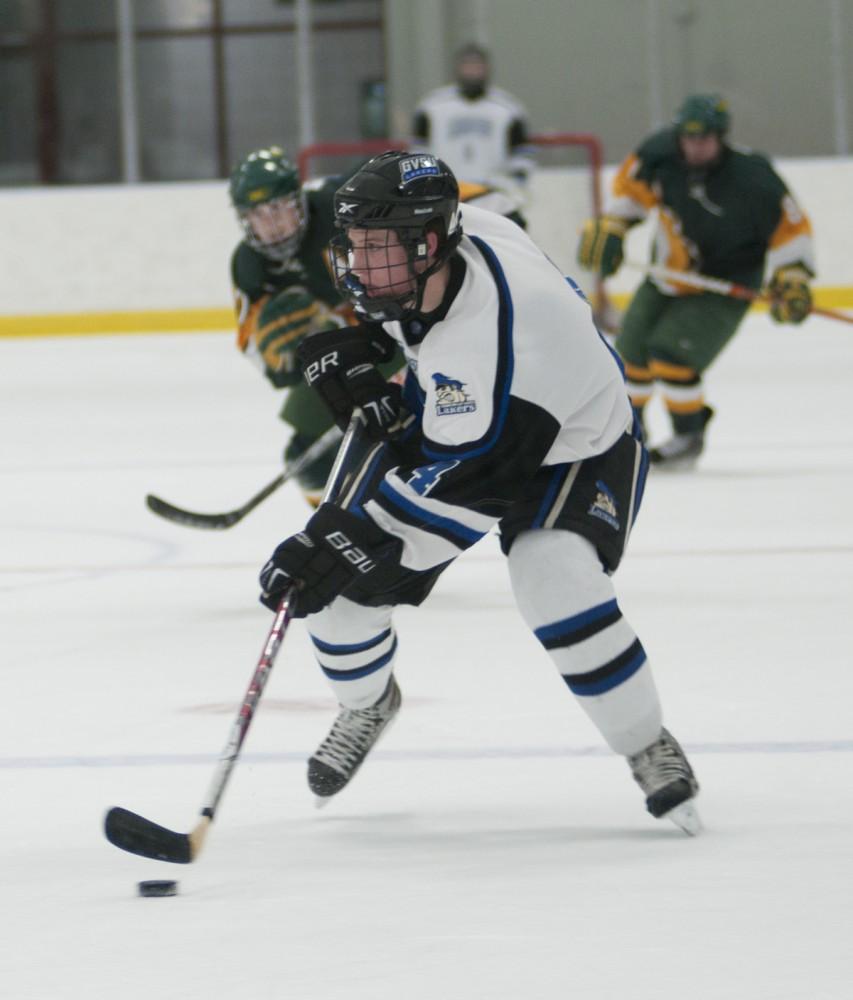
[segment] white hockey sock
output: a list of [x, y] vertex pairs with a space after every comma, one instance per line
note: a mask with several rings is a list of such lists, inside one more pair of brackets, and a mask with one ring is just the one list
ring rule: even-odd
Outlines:
[[385, 690], [392, 672], [398, 642], [391, 621], [391, 607], [371, 608], [363, 607], [343, 597], [338, 597], [331, 605], [306, 619], [317, 659], [340, 704], [352, 709], [364, 708], [375, 704]]
[[604, 571], [592, 544], [577, 534], [560, 530], [537, 530], [524, 533], [513, 544], [509, 558], [510, 573], [516, 601], [523, 617], [548, 652], [564, 680], [610, 747], [617, 753], [631, 756], [657, 739], [661, 728], [661, 711], [658, 696], [642, 644], [619, 610], [611, 578]]

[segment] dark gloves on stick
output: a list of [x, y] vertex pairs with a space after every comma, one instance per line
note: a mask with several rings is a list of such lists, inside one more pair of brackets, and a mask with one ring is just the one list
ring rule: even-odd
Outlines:
[[361, 325], [322, 332], [305, 338], [297, 348], [297, 359], [307, 383], [319, 393], [342, 429], [346, 427], [354, 408], [360, 407], [366, 419], [368, 435], [377, 439], [390, 439], [401, 430], [401, 387], [385, 380], [375, 365], [392, 360], [396, 349], [394, 341], [377, 326]]
[[390, 587], [403, 572], [399, 560], [401, 542], [387, 534], [370, 519], [326, 503], [320, 506], [303, 531], [287, 539], [277, 547], [260, 574], [261, 602], [272, 610], [276, 609], [286, 588], [293, 584], [298, 587], [294, 617], [300, 618], [318, 612], [354, 584], [368, 592], [380, 592]]

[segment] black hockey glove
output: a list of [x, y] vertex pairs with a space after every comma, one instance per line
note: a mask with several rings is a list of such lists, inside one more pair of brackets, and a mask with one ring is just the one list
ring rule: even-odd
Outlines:
[[298, 588], [295, 605], [294, 617], [301, 618], [319, 611], [356, 583], [363, 592], [379, 592], [388, 589], [403, 572], [398, 559], [402, 543], [384, 532], [372, 521], [330, 504], [322, 504], [311, 518], [303, 531], [287, 539], [278, 546], [260, 573], [261, 594], [260, 602], [275, 611], [286, 588], [295, 582]]
[[319, 393], [331, 411], [338, 426], [346, 429], [354, 407], [360, 407], [365, 417], [369, 436], [379, 440], [393, 438], [402, 429], [401, 402], [402, 391], [399, 385], [386, 381], [375, 365], [392, 360], [396, 349], [394, 341], [378, 326], [360, 325], [322, 332], [305, 338], [297, 348], [297, 359], [306, 382]]

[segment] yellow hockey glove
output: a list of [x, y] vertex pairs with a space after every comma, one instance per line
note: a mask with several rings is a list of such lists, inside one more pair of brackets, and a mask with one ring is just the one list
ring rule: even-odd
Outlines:
[[332, 313], [326, 306], [301, 287], [292, 287], [269, 298], [259, 312], [254, 337], [257, 350], [263, 360], [267, 376], [277, 388], [283, 388], [298, 384], [301, 380], [301, 373], [296, 358], [296, 347], [308, 334], [345, 325], [345, 319]]
[[581, 266], [605, 278], [616, 272], [621, 264], [623, 257], [623, 242], [628, 226], [627, 221], [611, 216], [601, 216], [586, 221], [583, 225], [578, 250], [578, 261]]
[[779, 267], [773, 275], [767, 289], [770, 299], [770, 315], [776, 322], [798, 324], [807, 317], [812, 307], [812, 297], [809, 282], [810, 276], [804, 268], [797, 266]]

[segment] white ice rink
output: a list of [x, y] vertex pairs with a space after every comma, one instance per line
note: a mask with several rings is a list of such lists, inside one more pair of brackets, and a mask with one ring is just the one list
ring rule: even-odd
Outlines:
[[[305, 761], [333, 719], [334, 708], [299, 621], [292, 625], [202, 857], [189, 867], [145, 861], [109, 846], [100, 830], [105, 809], [117, 803], [182, 832], [191, 829], [271, 618], [256, 601], [258, 569], [280, 538], [300, 528], [307, 514], [297, 489], [288, 485], [229, 532], [200, 532], [156, 519], [142, 504], [148, 491], [197, 510], [235, 508], [276, 474], [284, 435], [276, 421], [277, 397], [238, 355], [226, 334], [0, 341], [2, 688], [0, 700], [0, 997], [45, 1000], [285, 1000], [848, 1000], [853, 986], [853, 327], [814, 319], [796, 331], [754, 317], [712, 371], [707, 388], [718, 413], [700, 471], [684, 477], [654, 477], [617, 583], [621, 605], [649, 652], [670, 728], [685, 743], [703, 787], [699, 802], [707, 832], [695, 840], [649, 818], [623, 759], [610, 755], [514, 609], [495, 539], [485, 539], [450, 569], [424, 608], [399, 612], [402, 715], [352, 785], [323, 811], [316, 811], [305, 783]], [[138, 879], [179, 878], [177, 898], [138, 899]]]

